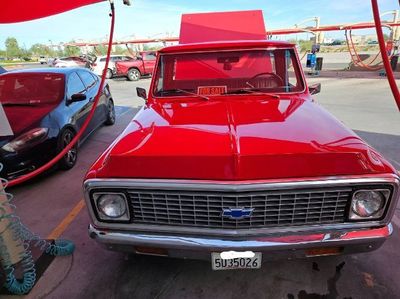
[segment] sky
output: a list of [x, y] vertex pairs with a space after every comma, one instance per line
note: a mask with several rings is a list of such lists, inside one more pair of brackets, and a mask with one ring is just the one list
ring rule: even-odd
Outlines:
[[[200, 0], [196, 1], [180, 0], [163, 1], [159, 0], [131, 0], [132, 6], [122, 6], [122, 0], [115, 0], [116, 10], [115, 40], [126, 39], [133, 36], [137, 38], [153, 38], [165, 36], [178, 36], [181, 14], [214, 11], [228, 11], [262, 9], [267, 29], [290, 28], [308, 18], [317, 16], [321, 17], [321, 25], [352, 23], [372, 20], [372, 13], [369, 0], [304, 0], [300, 1], [288, 0]], [[28, 48], [34, 43], [54, 44], [76, 40], [92, 40], [105, 38], [109, 31], [109, 5], [107, 1], [76, 9], [68, 12], [45, 18], [27, 22], [11, 24], [0, 24], [0, 48], [5, 49], [4, 42], [7, 37], [16, 37], [20, 46]], [[398, 0], [379, 0], [380, 11], [383, 12], [400, 8]], [[336, 33], [327, 33], [325, 37], [341, 38], [344, 34], [336, 31]], [[361, 35], [374, 31], [360, 31]], [[382, 19], [392, 18], [387, 16]]]

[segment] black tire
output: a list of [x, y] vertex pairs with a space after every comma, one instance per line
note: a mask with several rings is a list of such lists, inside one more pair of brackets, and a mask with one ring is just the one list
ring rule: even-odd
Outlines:
[[106, 79], [111, 79], [113, 77], [113, 73], [111, 69], [107, 69], [106, 74]]
[[141, 74], [139, 70], [134, 68], [133, 68], [129, 70], [127, 74], [127, 77], [129, 81], [137, 81], [141, 78]]
[[[73, 168], [76, 163], [78, 154], [78, 147], [76, 143], [70, 150], [67, 154], [62, 157], [59, 162], [59, 168], [63, 170], [68, 170], [72, 168]], [[71, 141], [75, 136], [75, 132], [71, 129], [67, 128], [61, 134], [58, 141], [58, 152], [61, 152]]]
[[107, 110], [107, 117], [105, 122], [106, 123], [104, 124], [109, 126], [114, 124], [116, 119], [115, 109], [113, 101], [111, 99], [108, 101]]

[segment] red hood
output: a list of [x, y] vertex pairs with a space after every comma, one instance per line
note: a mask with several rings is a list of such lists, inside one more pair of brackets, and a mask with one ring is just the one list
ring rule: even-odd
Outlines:
[[41, 106], [7, 106], [3, 107], [6, 115], [9, 121], [11, 127], [15, 136], [19, 135], [22, 132], [26, 129], [38, 122], [52, 110], [54, 109], [56, 105], [45, 105]]
[[97, 170], [96, 177], [193, 179], [234, 180], [270, 179], [342, 175], [355, 175], [393, 172], [391, 166], [356, 135], [317, 104], [300, 98], [263, 100], [252, 96], [241, 96], [227, 100], [193, 101], [150, 105], [141, 111], [109, 150], [94, 166], [92, 170]]

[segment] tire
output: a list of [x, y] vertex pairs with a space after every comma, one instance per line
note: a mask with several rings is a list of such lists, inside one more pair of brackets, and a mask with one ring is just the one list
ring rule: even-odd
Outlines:
[[140, 71], [137, 69], [133, 68], [129, 70], [127, 74], [127, 77], [129, 81], [138, 81], [141, 77]]
[[106, 79], [111, 79], [113, 76], [112, 70], [111, 69], [107, 69], [106, 74]]
[[112, 100], [111, 99], [108, 101], [107, 110], [107, 117], [105, 122], [106, 123], [104, 124], [109, 126], [114, 124], [116, 119], [115, 110], [114, 104]]
[[[73, 168], [76, 163], [78, 154], [78, 147], [76, 143], [70, 150], [67, 154], [62, 157], [59, 162], [59, 168], [63, 170], [68, 170], [72, 168]], [[70, 142], [74, 137], [76, 135], [74, 131], [72, 129], [66, 128], [61, 134], [58, 141], [58, 152], [61, 152]]]

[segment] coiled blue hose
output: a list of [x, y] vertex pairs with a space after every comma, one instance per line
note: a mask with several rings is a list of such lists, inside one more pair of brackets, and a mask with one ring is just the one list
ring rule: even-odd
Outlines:
[[[29, 249], [31, 243], [33, 246], [38, 247], [47, 254], [55, 256], [64, 256], [72, 254], [75, 248], [73, 242], [66, 240], [57, 240], [53, 243], [49, 243], [27, 229], [21, 222], [19, 217], [15, 215], [15, 205], [11, 204], [12, 196], [13, 195], [4, 191], [7, 186], [8, 181], [0, 177], [0, 183], [3, 187], [1, 194], [6, 195], [6, 201], [0, 204], [0, 220], [7, 218], [9, 224], [6, 229], [12, 231], [13, 240], [17, 241], [19, 246], [23, 246], [24, 249], [23, 253], [19, 256], [23, 272], [23, 276], [22, 281], [17, 280], [14, 274], [15, 270], [10, 258], [10, 254], [0, 232], [0, 258], [6, 274], [7, 276], [5, 286], [10, 293], [18, 295], [22, 295], [28, 293], [33, 287], [36, 281], [36, 273], [34, 260], [31, 252]], [[0, 173], [3, 167], [3, 166], [0, 162]], [[13, 212], [5, 212], [10, 210]]]

